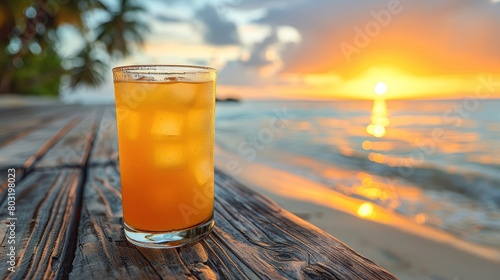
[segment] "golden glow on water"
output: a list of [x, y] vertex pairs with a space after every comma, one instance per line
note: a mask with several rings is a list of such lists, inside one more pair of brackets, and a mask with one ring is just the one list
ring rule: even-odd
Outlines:
[[[309, 208], [310, 213], [334, 213], [338, 216], [324, 215], [322, 219], [326, 222], [334, 221], [347, 222], [343, 218], [342, 213], [347, 213], [356, 217], [391, 226], [401, 231], [437, 242], [441, 244], [448, 244], [491, 260], [498, 262], [498, 250], [475, 245], [457, 238], [456, 236], [428, 227], [420, 225], [432, 221], [433, 225], [443, 223], [430, 213], [420, 213], [410, 219], [401, 215], [394, 211], [399, 201], [399, 197], [410, 198], [414, 201], [423, 201], [424, 195], [419, 188], [399, 183], [396, 190], [392, 191], [391, 204], [385, 207], [337, 192], [326, 186], [315, 181], [298, 175], [291, 172], [257, 162], [249, 162], [241, 160], [242, 172], [239, 176], [242, 181], [254, 186], [260, 191], [269, 196], [278, 198], [282, 206], [287, 205], [289, 211], [304, 212], [312, 204], [319, 208]], [[352, 170], [332, 167], [331, 165], [324, 166], [321, 162], [305, 157], [287, 157], [281, 159], [289, 162], [305, 164], [318, 172], [329, 176], [356, 178], [361, 182], [371, 182], [381, 189], [383, 197], [383, 190], [391, 190], [391, 186], [380, 182], [375, 182], [374, 176], [363, 172], [356, 172]], [[229, 160], [238, 159], [231, 154], [216, 146], [215, 151], [217, 168], [223, 169]], [[326, 212], [329, 208], [340, 212]], [[377, 234], [369, 230], [369, 234]]]
[[420, 224], [424, 224], [427, 220], [428, 219], [428, 215], [424, 213], [420, 213], [415, 216], [415, 221]]
[[384, 99], [378, 99], [374, 101], [371, 117], [371, 124], [367, 125], [366, 132], [376, 137], [383, 137], [386, 133], [386, 128], [390, 123], [388, 116], [387, 106]]
[[349, 156], [349, 157], [354, 155], [354, 150], [348, 147], [339, 147], [339, 150], [341, 154], [345, 156]]
[[377, 153], [372, 153], [374, 152], [370, 153], [369, 152], [368, 159], [374, 162], [380, 163], [381, 164], [386, 162], [386, 160], [387, 160], [385, 155]]
[[373, 143], [370, 141], [369, 140], [365, 140], [362, 144], [363, 149], [366, 150], [371, 150], [373, 147]]
[[385, 141], [387, 142], [373, 142], [369, 140], [365, 140], [362, 144], [362, 148], [367, 151], [373, 150], [374, 151], [389, 151], [393, 149], [395, 147], [394, 146], [391, 142]]
[[397, 199], [397, 195], [391, 190], [389, 186], [381, 184], [375, 181], [369, 174], [363, 173], [359, 173], [357, 177], [361, 182], [361, 184], [353, 186], [351, 192], [360, 196], [362, 196], [372, 200], [379, 200], [386, 201], [392, 199]]

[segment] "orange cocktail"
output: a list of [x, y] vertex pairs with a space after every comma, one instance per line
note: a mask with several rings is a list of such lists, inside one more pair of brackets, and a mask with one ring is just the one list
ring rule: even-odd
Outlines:
[[210, 68], [176, 66], [131, 66], [132, 70], [122, 67], [114, 69], [116, 108], [124, 222], [126, 235], [129, 240], [138, 245], [149, 247], [170, 247], [179, 246], [192, 241], [209, 232], [213, 226], [214, 178], [213, 152], [214, 146], [215, 69]]

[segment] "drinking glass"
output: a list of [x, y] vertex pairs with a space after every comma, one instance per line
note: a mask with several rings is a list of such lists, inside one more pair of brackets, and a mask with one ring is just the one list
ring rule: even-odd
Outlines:
[[213, 217], [214, 201], [214, 122], [216, 70], [210, 67], [171, 65], [136, 65], [113, 68], [113, 74], [116, 104], [116, 111], [124, 228], [126, 238], [135, 245], [152, 248], [172, 248], [194, 242], [211, 232], [214, 225]]

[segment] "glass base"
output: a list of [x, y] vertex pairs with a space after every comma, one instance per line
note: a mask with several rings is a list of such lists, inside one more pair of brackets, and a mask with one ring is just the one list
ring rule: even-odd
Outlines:
[[161, 232], [145, 232], [136, 230], [129, 226], [124, 221], [123, 223], [125, 235], [128, 241], [135, 245], [142, 247], [162, 249], [173, 248], [183, 246], [197, 241], [209, 234], [212, 230], [214, 226], [214, 221], [213, 216], [207, 221], [187, 229], [177, 231]]

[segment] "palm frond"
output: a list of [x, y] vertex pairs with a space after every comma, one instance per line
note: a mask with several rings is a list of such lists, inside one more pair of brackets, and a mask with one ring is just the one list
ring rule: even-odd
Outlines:
[[91, 86], [96, 86], [102, 83], [105, 79], [104, 73], [108, 68], [107, 64], [100, 59], [95, 57], [92, 52], [92, 46], [87, 45], [71, 60], [75, 61], [76, 66], [71, 69], [70, 86], [72, 89], [79, 85], [83, 84]]
[[97, 34], [96, 39], [104, 44], [108, 53], [113, 56], [125, 56], [131, 53], [133, 47], [142, 44], [145, 38], [145, 34], [149, 31], [148, 25], [139, 19], [139, 15], [145, 11], [144, 7], [135, 4], [128, 0], [122, 0], [118, 11], [110, 13], [111, 18], [100, 25], [96, 32]]

